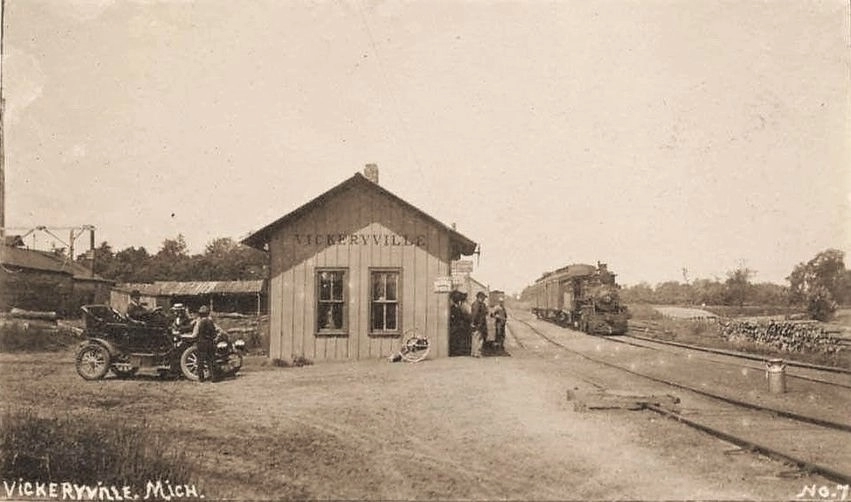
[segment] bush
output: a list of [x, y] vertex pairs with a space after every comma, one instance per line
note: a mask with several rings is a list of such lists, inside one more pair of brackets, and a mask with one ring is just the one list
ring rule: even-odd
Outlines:
[[50, 418], [38, 417], [30, 410], [7, 412], [0, 418], [0, 478], [44, 482], [67, 481], [92, 485], [102, 482], [106, 485], [141, 487], [148, 481], [169, 480], [172, 484], [189, 483], [191, 472], [182, 452], [170, 439], [154, 435], [144, 423], [135, 427], [119, 420], [93, 420], [80, 417]]
[[79, 341], [71, 331], [60, 329], [53, 326], [44, 326], [34, 322], [20, 321], [4, 322], [0, 327], [0, 352], [22, 352], [55, 351], [63, 350]]

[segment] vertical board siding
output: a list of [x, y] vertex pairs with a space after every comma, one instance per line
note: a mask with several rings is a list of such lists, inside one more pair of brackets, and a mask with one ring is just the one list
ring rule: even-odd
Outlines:
[[[397, 268], [401, 270], [400, 299], [400, 333], [414, 328], [428, 337], [434, 345], [430, 357], [445, 357], [448, 353], [448, 300], [446, 294], [436, 294], [433, 290], [435, 277], [449, 275], [450, 238], [448, 233], [390, 198], [372, 190], [355, 187], [341, 192], [277, 231], [270, 241], [271, 262], [270, 301], [270, 355], [287, 359], [299, 356], [314, 360], [379, 358], [391, 355], [400, 349], [401, 336], [370, 336], [371, 268]], [[348, 336], [316, 336], [315, 273], [317, 267], [342, 268], [347, 270], [347, 316]], [[317, 245], [296, 242], [295, 235], [325, 235], [338, 233], [363, 235], [406, 234], [412, 239], [425, 234], [427, 242], [424, 247], [386, 245], [382, 243]]]
[[[281, 358], [283, 353], [282, 344], [282, 318], [285, 309], [281, 308], [283, 305], [283, 290], [284, 272], [281, 265], [282, 259], [281, 253], [271, 252], [270, 260], [269, 303], [269, 354], [271, 358]], [[274, 238], [270, 243], [270, 249], [280, 249], [280, 238]]]
[[[347, 340], [347, 352], [348, 358], [360, 359], [361, 357], [359, 342], [361, 338], [361, 334], [365, 332], [362, 326], [363, 316], [359, 307], [361, 298], [364, 298], [363, 289], [363, 283], [360, 270], [362, 253], [355, 249], [350, 245], [348, 249], [348, 258], [350, 269], [350, 288], [351, 295], [349, 304], [351, 327], [349, 331], [349, 336]], [[357, 229], [363, 216], [363, 209], [361, 204], [356, 204], [355, 207], [347, 208], [352, 218], [350, 228]]]

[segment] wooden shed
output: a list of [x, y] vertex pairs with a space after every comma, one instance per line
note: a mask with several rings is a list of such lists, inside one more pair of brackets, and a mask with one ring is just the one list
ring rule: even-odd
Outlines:
[[248, 280], [246, 281], [158, 281], [151, 283], [126, 283], [118, 284], [111, 290], [110, 305], [120, 311], [125, 312], [130, 300], [130, 293], [134, 290], [139, 291], [141, 301], [145, 306], [168, 308], [177, 303], [183, 304], [193, 312], [203, 305], [207, 305], [212, 312], [227, 312], [259, 315], [264, 312], [266, 291], [264, 280]]
[[475, 253], [476, 243], [378, 185], [377, 169], [366, 169], [370, 179], [358, 173], [304, 205], [248, 236], [242, 243], [269, 252], [270, 258], [269, 302], [270, 326], [270, 357], [289, 361], [300, 356], [315, 361], [386, 357], [398, 351], [404, 334], [413, 329], [429, 337], [433, 347], [428, 357], [443, 357], [449, 354], [449, 310], [450, 261]]

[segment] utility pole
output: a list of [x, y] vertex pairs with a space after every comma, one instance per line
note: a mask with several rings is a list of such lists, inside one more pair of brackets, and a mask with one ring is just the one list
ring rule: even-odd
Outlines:
[[5, 99], [3, 91], [3, 79], [4, 73], [3, 68], [5, 61], [4, 38], [5, 40], [5, 0], [0, 0], [0, 245], [5, 245], [5, 144]]

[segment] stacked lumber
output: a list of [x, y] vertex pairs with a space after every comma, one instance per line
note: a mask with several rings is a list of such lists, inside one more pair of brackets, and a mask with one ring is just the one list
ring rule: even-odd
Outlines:
[[8, 315], [13, 318], [50, 321], [56, 321], [58, 317], [57, 313], [53, 311], [32, 311], [13, 307]]
[[841, 339], [832, 333], [825, 330], [820, 324], [813, 322], [779, 321], [771, 320], [766, 321], [744, 320], [723, 320], [718, 323], [720, 336], [728, 340], [743, 340], [770, 347], [786, 352], [808, 352], [835, 353], [842, 349]]

